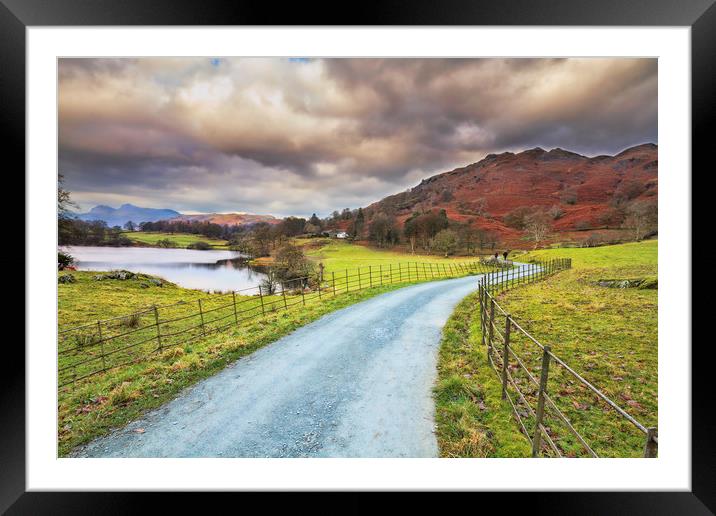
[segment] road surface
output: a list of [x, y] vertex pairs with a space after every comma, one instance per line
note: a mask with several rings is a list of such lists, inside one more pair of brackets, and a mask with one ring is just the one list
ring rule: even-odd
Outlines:
[[434, 404], [432, 396], [441, 331], [457, 303], [477, 287], [479, 275], [414, 285], [381, 295], [332, 313], [233, 363], [219, 373], [183, 391], [178, 397], [127, 426], [76, 450], [73, 456], [86, 457], [437, 457], [438, 449], [434, 429]]

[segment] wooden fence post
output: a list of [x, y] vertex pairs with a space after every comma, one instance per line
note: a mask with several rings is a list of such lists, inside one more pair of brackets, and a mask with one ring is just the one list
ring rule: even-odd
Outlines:
[[506, 399], [507, 395], [507, 375], [508, 371], [509, 355], [509, 347], [511, 324], [511, 318], [510, 314], [506, 314], [505, 319], [506, 319], [504, 341], [503, 356], [502, 379], [502, 399]]
[[[303, 281], [302, 281], [300, 286], [302, 301], [302, 306], [305, 306], [305, 295]], [[308, 279], [307, 277], [306, 279]]]
[[380, 264], [379, 267], [380, 285], [381, 286], [383, 286], [383, 277], [382, 264]]
[[158, 351], [160, 351], [161, 352], [163, 348], [161, 338], [160, 330], [160, 326], [158, 312], [156, 304], [153, 307], [155, 318], [156, 331], [157, 335], [158, 347]]
[[480, 305], [481, 337], [482, 346], [484, 347], [486, 343], [486, 312], [484, 282], [484, 278], [482, 278], [480, 286], [480, 294], [479, 301]]
[[390, 282], [392, 285], [394, 281], [392, 269], [392, 264], [393, 263], [389, 264], [389, 270]]
[[202, 335], [206, 335], [205, 325], [204, 321], [202, 305], [201, 299], [198, 299], [199, 312], [200, 314], [201, 321]]
[[[282, 290], [282, 294], [284, 305], [285, 310], [287, 310], [287, 304], [285, 292], [285, 286], [283, 283], [281, 286]], [[319, 284], [319, 296], [320, 294], [320, 282]]]
[[263, 287], [259, 286], [259, 292], [262, 315], [265, 315], [265, 310], [263, 296], [262, 292], [262, 288]]
[[657, 457], [658, 451], [658, 433], [656, 427], [651, 427], [647, 429], [647, 434], [645, 446], [644, 451], [644, 458], [653, 458]]
[[537, 457], [540, 451], [541, 443], [542, 424], [544, 412], [545, 395], [547, 391], [547, 387], [550, 359], [550, 346], [545, 346], [543, 351], [542, 366], [540, 377], [540, 381], [536, 414], [535, 432], [534, 434], [532, 450], [532, 457]]
[[105, 355], [104, 348], [104, 343], [102, 335], [101, 327], [101, 323], [98, 319], [97, 323], [98, 331], [98, 335], [100, 346], [102, 362], [102, 371], [106, 371]]
[[235, 318], [235, 322], [238, 326], [238, 318], [236, 302], [235, 291], [232, 291], [233, 309]]
[[[318, 281], [318, 290], [319, 300], [322, 298], [321, 287], [322, 280], [319, 276]], [[285, 295], [284, 297], [284, 304], [285, 302]]]
[[491, 357], [492, 353], [494, 333], [494, 325], [495, 307], [495, 303], [494, 299], [490, 298], [490, 310], [488, 326], [488, 353]]
[[402, 263], [400, 262], [398, 263], [399, 275], [399, 279], [398, 281], [399, 283], [402, 282]]
[[335, 276], [335, 272], [332, 272], [332, 282], [333, 292], [334, 298], [336, 295]]

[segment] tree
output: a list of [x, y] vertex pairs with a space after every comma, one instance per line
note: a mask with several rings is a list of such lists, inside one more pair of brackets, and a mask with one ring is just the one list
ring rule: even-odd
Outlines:
[[449, 222], [445, 210], [441, 210], [437, 214], [430, 211], [422, 213], [416, 212], [404, 223], [404, 234], [409, 239], [414, 250], [415, 243], [419, 243], [425, 250], [430, 250], [432, 245], [432, 240], [438, 232], [449, 227]]
[[304, 255], [303, 250], [299, 247], [288, 244], [279, 249], [277, 253], [274, 261], [277, 275], [283, 280], [288, 281], [307, 277], [314, 271], [313, 263]]
[[57, 185], [57, 207], [58, 229], [58, 241], [60, 245], [66, 245], [71, 243], [74, 228], [72, 212], [71, 209], [78, 206], [72, 201], [70, 192], [64, 188], [64, 176], [59, 173]]
[[651, 233], [656, 232], [658, 225], [658, 206], [656, 201], [652, 200], [636, 200], [629, 205], [626, 210], [626, 217], [624, 221], [624, 226], [632, 228], [634, 232], [634, 238], [638, 241], [644, 238]]
[[394, 218], [390, 217], [383, 213], [379, 213], [374, 216], [369, 225], [369, 239], [375, 242], [380, 247], [395, 244], [398, 240], [398, 230]]
[[612, 202], [613, 206], [619, 206], [627, 203], [642, 194], [646, 189], [645, 185], [640, 181], [632, 179], [625, 179], [620, 182], [614, 192]]
[[525, 229], [530, 237], [535, 243], [534, 247], [537, 248], [540, 242], [544, 240], [548, 235], [551, 228], [550, 222], [551, 218], [545, 211], [537, 211], [530, 214], [525, 218]]
[[321, 228], [322, 224], [320, 219], [319, 219], [315, 213], [314, 212], [309, 220], [309, 223], [320, 228]]
[[319, 225], [315, 225], [308, 222], [305, 226], [304, 231], [306, 234], [316, 236], [321, 234], [321, 229]]
[[126, 229], [128, 231], [134, 231], [136, 227], [136, 226], [134, 222], [130, 220], [124, 224], [124, 229]]
[[531, 207], [521, 206], [511, 211], [504, 216], [503, 220], [506, 225], [515, 229], [522, 230], [526, 229], [527, 218], [537, 210]]
[[359, 239], [362, 234], [364, 226], [365, 221], [365, 217], [362, 208], [359, 208], [357, 212], [350, 231], [352, 237]]
[[433, 239], [433, 246], [447, 257], [457, 249], [458, 241], [458, 237], [456, 232], [450, 229], [445, 229], [438, 232]]

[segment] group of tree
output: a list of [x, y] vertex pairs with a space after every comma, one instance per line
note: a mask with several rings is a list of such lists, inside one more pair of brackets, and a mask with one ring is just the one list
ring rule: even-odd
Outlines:
[[[363, 234], [358, 233], [354, 223], [353, 229], [357, 238], [366, 237], [379, 247], [394, 246], [402, 242], [409, 247], [411, 253], [418, 251], [431, 253], [436, 252], [447, 255], [453, 254], [461, 251], [467, 254], [473, 254], [479, 249], [494, 249], [497, 243], [497, 236], [489, 231], [477, 227], [469, 223], [464, 223], [449, 219], [445, 210], [415, 211], [401, 226], [393, 215], [382, 212], [370, 212], [370, 219], [363, 221], [365, 229]], [[354, 222], [360, 221], [361, 210]]]
[[[218, 224], [206, 221], [161, 220], [152, 222], [147, 221], [139, 223], [138, 227], [140, 231], [147, 232], [159, 232], [172, 234], [175, 233], [183, 233], [201, 235], [215, 239], [228, 239], [233, 231], [231, 226]], [[136, 228], [128, 229], [132, 230]]]
[[111, 246], [116, 247], [133, 245], [133, 242], [124, 233], [121, 227], [117, 226], [112, 227], [108, 227], [105, 221], [86, 221], [69, 218], [58, 222], [58, 241], [59, 245]]

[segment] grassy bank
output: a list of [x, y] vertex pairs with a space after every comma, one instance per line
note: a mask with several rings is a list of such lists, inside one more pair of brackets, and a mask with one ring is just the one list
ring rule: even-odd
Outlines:
[[[598, 286], [596, 282], [601, 279], [630, 279], [657, 275], [657, 240], [639, 243], [588, 249], [558, 249], [534, 252], [516, 259], [572, 257], [575, 269], [561, 272], [543, 281], [504, 292], [498, 296], [498, 301], [524, 327], [541, 342], [551, 346], [553, 352], [638, 420], [647, 426], [656, 426], [658, 418], [657, 403], [658, 289], [623, 289]], [[556, 403], [601, 457], [641, 457], [644, 438], [631, 424], [622, 419], [559, 367], [551, 367], [549, 388]], [[498, 381], [494, 372], [488, 368], [482, 348], [471, 351], [481, 339], [477, 310], [459, 311], [454, 315], [470, 322], [472, 345], [464, 345], [459, 359], [450, 359], [452, 344], [444, 341], [441, 353], [440, 387], [450, 378], [465, 378], [464, 383], [476, 378], [477, 388], [489, 392], [490, 383]], [[502, 431], [498, 424], [486, 424], [484, 415], [474, 409], [452, 413], [438, 390], [439, 436], [442, 449], [460, 455], [460, 440], [451, 429], [460, 428], [460, 434], [498, 435]], [[517, 353], [524, 359], [531, 371], [539, 371], [541, 354], [531, 343], [515, 334], [512, 343]], [[563, 437], [556, 442], [566, 456], [584, 456], [581, 447], [556, 421], [551, 421], [554, 430]], [[508, 456], [512, 441], [497, 440], [491, 456]], [[471, 455], [468, 449], [463, 456]]]
[[208, 243], [215, 249], [228, 249], [228, 245], [227, 241], [219, 239], [213, 239], [203, 235], [183, 233], [142, 232], [134, 231], [122, 233], [131, 240], [139, 244], [149, 246], [156, 246], [159, 240], [170, 240], [174, 242], [177, 248], [185, 248], [189, 245], [201, 241]]
[[426, 255], [405, 253], [393, 250], [385, 250], [335, 239], [295, 239], [294, 243], [302, 246], [306, 255], [317, 263], [321, 262], [326, 267], [326, 271], [335, 272], [362, 267], [386, 265], [390, 263], [396, 264], [400, 262], [443, 264], [468, 262], [477, 260], [477, 257], [453, 256], [447, 258], [437, 255]]
[[471, 294], [460, 303], [444, 327], [438, 363], [438, 381], [435, 391], [437, 435], [441, 457], [527, 457], [531, 454], [529, 444], [514, 421], [509, 404], [501, 400], [501, 385], [487, 361], [486, 350], [480, 346], [479, 317], [475, 317], [476, 312], [477, 294]]

